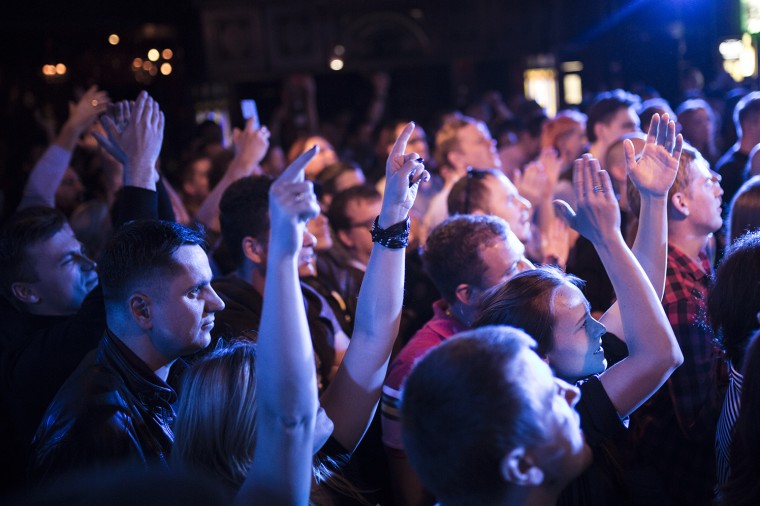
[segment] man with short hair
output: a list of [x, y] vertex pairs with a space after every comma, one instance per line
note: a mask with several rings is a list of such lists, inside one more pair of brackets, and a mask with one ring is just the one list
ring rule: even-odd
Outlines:
[[639, 102], [638, 97], [619, 89], [598, 94], [589, 108], [586, 127], [588, 138], [591, 144], [589, 151], [597, 160], [604, 161], [608, 147], [624, 134], [640, 130], [640, 121], [635, 109]]
[[[274, 181], [268, 176], [250, 176], [239, 180], [229, 186], [222, 197], [220, 204], [220, 218], [222, 237], [236, 269], [226, 276], [215, 278], [212, 284], [228, 307], [218, 315], [214, 338], [234, 339], [241, 336], [253, 340], [257, 340], [260, 321], [268, 255], [268, 242], [270, 231], [269, 210], [269, 189]], [[348, 343], [348, 339], [326, 300], [307, 284], [301, 283], [307, 309], [307, 315], [318, 366], [317, 372], [320, 389], [324, 388], [337, 370]], [[299, 259], [300, 263], [311, 262], [314, 255], [315, 237], [306, 229]]]
[[346, 262], [364, 273], [372, 248], [372, 242], [370, 231], [381, 208], [381, 194], [371, 186], [360, 185], [343, 190], [336, 195], [330, 205], [327, 215], [331, 227], [336, 237], [347, 254]]
[[327, 212], [327, 218], [335, 240], [332, 248], [320, 251], [316, 256], [315, 268], [317, 281], [321, 284], [323, 295], [343, 301], [343, 311], [348, 317], [348, 333], [352, 331], [359, 291], [373, 246], [371, 231], [375, 219], [380, 213], [382, 196], [374, 187], [367, 185], [359, 185], [345, 189], [335, 195]]
[[396, 496], [404, 504], [416, 504], [426, 496], [421, 484], [407, 462], [403, 447], [398, 411], [402, 384], [417, 359], [454, 334], [469, 328], [477, 314], [480, 301], [488, 290], [506, 281], [516, 274], [533, 266], [524, 256], [524, 247], [503, 219], [489, 215], [458, 215], [448, 219], [433, 230], [426, 243], [423, 255], [423, 266], [443, 298], [433, 304], [434, 316], [410, 340], [392, 363], [383, 388], [382, 413], [383, 442], [386, 447]]
[[[715, 429], [722, 402], [722, 395], [716, 387], [721, 367], [713, 342], [713, 333], [704, 322], [707, 295], [711, 285], [712, 267], [705, 251], [709, 236], [722, 226], [721, 205], [723, 192], [719, 177], [710, 171], [707, 163], [695, 149], [684, 146], [675, 181], [668, 193], [668, 259], [663, 305], [684, 356], [684, 362], [671, 376], [665, 385], [632, 415], [631, 427], [638, 427], [632, 434], [635, 465], [648, 476], [646, 490], [658, 490], [658, 494], [669, 495], [671, 501], [684, 504], [708, 504], [712, 498], [712, 485], [715, 480], [715, 461], [713, 453]], [[638, 213], [638, 195], [633, 185], [629, 185], [629, 201], [633, 212]], [[667, 502], [665, 497], [658, 495], [658, 501]]]
[[401, 410], [403, 440], [412, 466], [441, 505], [482, 504], [546, 506], [556, 504], [563, 489], [591, 463], [592, 455], [581, 431], [579, 415], [574, 408], [580, 397], [578, 388], [554, 377], [548, 366], [531, 350], [536, 343], [522, 331], [506, 326], [489, 326], [458, 334], [434, 349], [420, 360], [406, 381]]
[[447, 207], [448, 194], [455, 183], [466, 174], [468, 167], [484, 169], [494, 168], [501, 169], [501, 163], [496, 148], [496, 142], [492, 137], [485, 123], [457, 113], [454, 117], [445, 122], [436, 134], [435, 154], [438, 170], [444, 181], [441, 191], [431, 199], [424, 217], [420, 233], [423, 242], [429, 233], [448, 216]]
[[531, 237], [531, 203], [521, 196], [516, 187], [501, 171], [493, 169], [473, 169], [468, 171], [467, 175], [455, 184], [451, 191], [447, 202], [449, 214], [490, 214], [504, 219], [509, 225], [511, 230], [521, 242], [526, 243]]
[[214, 325], [214, 313], [225, 307], [210, 285], [211, 273], [201, 233], [172, 222], [137, 221], [126, 225], [118, 231], [105, 251], [99, 267], [106, 310], [107, 327], [98, 347], [86, 357], [53, 399], [33, 440], [30, 474], [38, 480], [45, 480], [69, 471], [129, 461], [139, 462], [146, 466], [156, 463], [165, 465], [173, 440], [172, 426], [176, 393], [168, 382], [170, 370], [179, 357], [198, 351], [210, 343], [210, 332]]
[[[733, 120], [738, 140], [716, 163], [715, 170], [722, 178], [721, 183], [724, 193], [724, 201], [729, 204], [747, 177], [745, 170], [750, 152], [760, 141], [760, 91], [755, 91], [744, 96], [736, 105], [733, 112]], [[728, 216], [725, 210], [724, 217]]]
[[[9, 267], [0, 274], [3, 296], [0, 300], [0, 317], [6, 323], [0, 330], [0, 397], [0, 427], [4, 435], [0, 458], [10, 472], [2, 475], [0, 491], [21, 485], [29, 445], [48, 405], [62, 385], [88, 352], [97, 346], [106, 324], [102, 293], [98, 288], [94, 262], [87, 257], [68, 224], [58, 211], [43, 207], [28, 207], [33, 203], [42, 203], [52, 207], [54, 187], [49, 186], [49, 181], [57, 182], [67, 164], [51, 163], [36, 166], [28, 181], [20, 210], [8, 222], [0, 235], [0, 264]], [[154, 100], [143, 90], [134, 103], [121, 102], [113, 109], [121, 111], [131, 110], [131, 121], [116, 128], [113, 117], [106, 115], [105, 123], [113, 126], [108, 141], [101, 139], [124, 167], [123, 201], [130, 203], [114, 217], [115, 227], [126, 221], [142, 218], [156, 219], [160, 210], [155, 165], [163, 139], [163, 116]], [[90, 101], [98, 102], [103, 96], [93, 87], [87, 93], [88, 101], [76, 106], [97, 109]], [[54, 145], [48, 152], [54, 155], [58, 149]]]

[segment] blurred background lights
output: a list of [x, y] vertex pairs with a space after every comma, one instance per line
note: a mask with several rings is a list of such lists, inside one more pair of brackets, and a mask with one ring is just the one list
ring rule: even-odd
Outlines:
[[170, 60], [173, 56], [173, 52], [171, 49], [167, 48], [162, 51], [162, 55], [163, 59], [168, 60]]
[[156, 49], [150, 49], [148, 52], [148, 58], [150, 61], [154, 61], [154, 62], [158, 60], [160, 56], [159, 51]]
[[116, 34], [115, 33], [109, 35], [108, 40], [109, 44], [114, 45], [114, 46], [119, 44], [120, 40], [120, 37]]
[[329, 67], [334, 71], [339, 71], [343, 69], [344, 65], [344, 63], [342, 59], [335, 57], [337, 58], [332, 58], [329, 63]]
[[172, 73], [172, 67], [170, 63], [166, 62], [161, 65], [160, 70], [161, 74], [166, 76]]

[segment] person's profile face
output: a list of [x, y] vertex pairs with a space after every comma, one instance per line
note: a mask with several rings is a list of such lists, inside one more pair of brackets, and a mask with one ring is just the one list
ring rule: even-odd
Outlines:
[[539, 443], [527, 448], [528, 453], [534, 462], [544, 473], [544, 482], [568, 482], [580, 474], [591, 462], [592, 458], [590, 449], [586, 442], [580, 426], [580, 417], [575, 407], [580, 398], [580, 392], [578, 388], [554, 376], [545, 362], [540, 359], [536, 353], [526, 348], [514, 360], [520, 360], [521, 382], [526, 394], [530, 397], [531, 402], [538, 417], [536, 421], [543, 429], [544, 439]]
[[493, 288], [506, 282], [519, 273], [534, 268], [533, 264], [524, 257], [525, 247], [510, 230], [505, 240], [495, 240], [480, 246], [480, 256], [482, 264], [482, 273], [479, 286], [473, 287], [474, 293], [471, 299], [474, 305], [479, 304], [482, 297], [485, 293]]
[[720, 182], [719, 176], [711, 172], [705, 160], [700, 158], [691, 162], [688, 169], [691, 173], [691, 180], [683, 195], [688, 205], [688, 214], [687, 219], [698, 233], [707, 235], [721, 228], [722, 224], [722, 198], [723, 192]]
[[496, 144], [486, 126], [481, 121], [473, 124], [468, 124], [460, 129], [457, 133], [458, 146], [457, 151], [461, 156], [464, 166], [483, 169], [492, 168], [501, 168], [501, 162], [496, 149]]
[[29, 284], [34, 290], [38, 298], [35, 304], [35, 313], [49, 315], [66, 315], [75, 313], [80, 307], [85, 297], [97, 284], [98, 280], [94, 262], [87, 257], [81, 244], [67, 223], [54, 235], [27, 248], [27, 255], [31, 259], [38, 281]]
[[640, 130], [640, 121], [633, 107], [619, 109], [607, 123], [602, 123], [603, 140], [607, 145], [626, 134]]
[[582, 293], [576, 286], [566, 283], [553, 290], [550, 307], [554, 321], [553, 344], [552, 349], [547, 352], [547, 359], [556, 376], [572, 382], [602, 372], [607, 368], [601, 338], [606, 331], [605, 327], [590, 315], [589, 305]]
[[500, 173], [495, 174], [491, 173], [482, 180], [488, 190], [487, 205], [483, 207], [490, 214], [500, 217], [509, 223], [511, 229], [520, 241], [524, 242], [530, 239], [531, 231], [530, 211], [531, 205], [527, 200], [521, 197], [516, 187], [507, 177]]
[[210, 285], [212, 275], [206, 254], [199, 245], [185, 245], [178, 248], [173, 255], [175, 262], [174, 268], [163, 279], [153, 284], [151, 288], [150, 307], [153, 326], [148, 332], [154, 347], [169, 361], [207, 347], [211, 339], [210, 332], [214, 325], [214, 312], [223, 310], [225, 305]]
[[343, 230], [339, 235], [350, 250], [353, 258], [366, 265], [368, 262], [373, 246], [371, 231], [375, 219], [380, 213], [382, 206], [382, 201], [379, 199], [366, 199], [360, 198], [349, 201], [346, 206], [346, 215], [351, 217], [351, 225], [347, 230]]

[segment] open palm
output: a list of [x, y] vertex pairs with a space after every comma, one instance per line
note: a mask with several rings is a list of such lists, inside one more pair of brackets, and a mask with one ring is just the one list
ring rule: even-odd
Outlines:
[[630, 178], [642, 195], [659, 196], [665, 196], [675, 180], [683, 146], [683, 139], [681, 135], [675, 136], [675, 124], [665, 113], [661, 118], [658, 114], [654, 114], [651, 121], [645, 147], [639, 160], [635, 160], [635, 152], [633, 144], [629, 139], [624, 142], [627, 173]]

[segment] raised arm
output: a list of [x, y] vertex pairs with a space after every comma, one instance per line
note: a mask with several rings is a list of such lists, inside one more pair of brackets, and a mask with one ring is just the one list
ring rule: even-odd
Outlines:
[[302, 244], [305, 222], [319, 214], [319, 208], [311, 183], [304, 181], [304, 167], [317, 151], [315, 146], [293, 162], [273, 184], [270, 190], [270, 212], [271, 228], [260, 332], [257, 348], [256, 369], [257, 398], [256, 449], [253, 463], [246, 479], [235, 499], [235, 504], [307, 504], [311, 485], [312, 469], [312, 443], [316, 413], [318, 406], [316, 376], [311, 340], [305, 312], [297, 269], [297, 257]]
[[644, 271], [625, 243], [620, 232], [620, 213], [608, 172], [600, 170], [598, 161], [588, 154], [576, 161], [574, 169], [574, 186], [578, 207], [576, 215], [565, 203], [559, 203], [558, 209], [565, 217], [570, 225], [593, 243], [609, 276], [618, 298], [622, 322], [622, 327], [627, 339], [629, 355], [600, 375], [600, 380], [620, 416], [627, 416], [656, 391], [684, 359], [658, 297]]
[[19, 205], [18, 210], [37, 205], [55, 207], [55, 193], [71, 160], [73, 152], [80, 138], [85, 132], [97, 119], [99, 115], [105, 112], [110, 100], [106, 92], [98, 89], [94, 85], [86, 91], [78, 102], [69, 104], [69, 115], [52, 145], [45, 151], [32, 170], [24, 188], [22, 199]]
[[[353, 450], [360, 441], [374, 415], [387, 369], [391, 351], [398, 332], [402, 306], [405, 257], [405, 245], [375, 242], [359, 294], [354, 330], [351, 342], [338, 372], [321, 398], [321, 404], [334, 423], [333, 437], [346, 449]], [[386, 163], [386, 184], [381, 212], [377, 224], [380, 229], [387, 230], [395, 226], [403, 229], [416, 196], [420, 181], [429, 179], [429, 175], [422, 164], [417, 161], [419, 155], [415, 153], [404, 155], [407, 142], [415, 126], [411, 123], [404, 128], [396, 142]]]
[[114, 104], [108, 114], [101, 117], [101, 122], [107, 135], [94, 134], [100, 145], [124, 167], [124, 177], [120, 209], [112, 209], [116, 225], [135, 219], [158, 219], [158, 209], [157, 186], [158, 174], [156, 167], [163, 140], [165, 118], [157, 102], [144, 91], [141, 90], [135, 102], [123, 101]]
[[[629, 139], [624, 142], [627, 173], [641, 195], [641, 205], [638, 231], [631, 250], [638, 260], [660, 299], [664, 291], [667, 261], [667, 194], [675, 179], [683, 145], [682, 135], [675, 135], [675, 123], [665, 114], [661, 117], [656, 113], [651, 120], [646, 144], [639, 160], [635, 160], [633, 143]], [[619, 306], [616, 302], [600, 320], [610, 332], [622, 339], [626, 340]]]
[[247, 121], [244, 130], [234, 129], [233, 134], [233, 141], [235, 152], [234, 156], [221, 180], [217, 183], [206, 198], [196, 214], [195, 219], [206, 226], [208, 230], [220, 234], [219, 209], [219, 204], [224, 191], [234, 182], [243, 177], [262, 173], [260, 163], [268, 151], [270, 133], [266, 126], [254, 130], [254, 117]]

